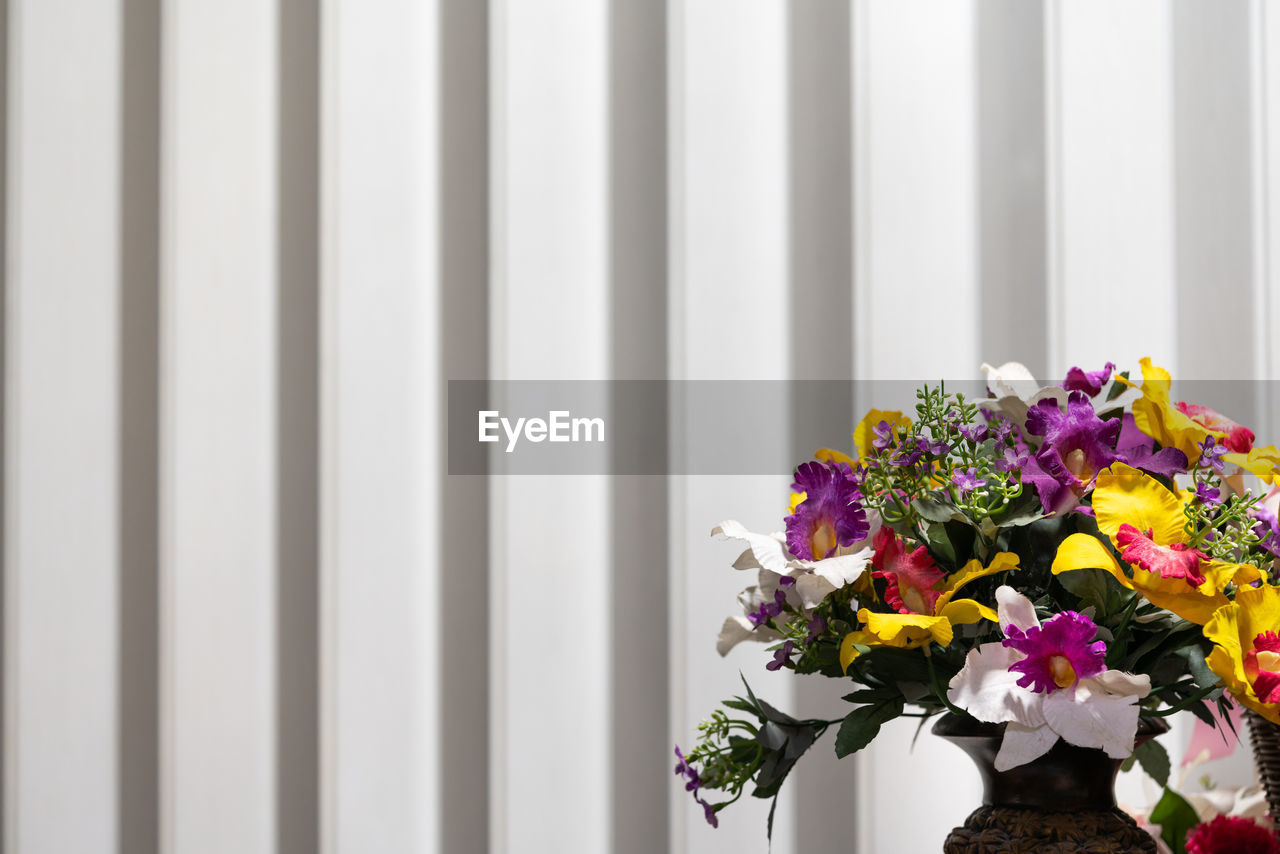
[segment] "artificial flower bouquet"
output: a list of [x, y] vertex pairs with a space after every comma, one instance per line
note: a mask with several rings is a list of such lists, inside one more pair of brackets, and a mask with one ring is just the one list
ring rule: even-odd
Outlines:
[[765, 668], [848, 680], [850, 711], [838, 720], [796, 719], [757, 697], [749, 686], [699, 725], [698, 742], [686, 753], [677, 748], [677, 772], [713, 826], [720, 810], [744, 794], [773, 799], [796, 762], [827, 728], [836, 727], [835, 750], [841, 758], [862, 749], [895, 717], [929, 718], [945, 711], [1005, 726], [995, 768], [1003, 771], [1037, 759], [1060, 740], [1140, 763], [1158, 778], [1168, 776], [1168, 757], [1153, 739], [1134, 752], [1138, 716], [1162, 716], [1185, 709], [1213, 724], [1233, 699], [1280, 724], [1280, 577], [1273, 559], [1279, 554], [1280, 450], [1255, 446], [1253, 432], [1204, 406], [1173, 400], [1169, 373], [1142, 359], [1140, 381], [1107, 365], [1095, 373], [1073, 368], [1061, 384], [1039, 389], [1019, 364], [987, 369], [988, 399], [970, 400], [939, 385], [919, 388], [914, 416], [872, 409], [854, 430], [855, 456], [824, 448], [795, 470], [784, 533], [759, 534], [726, 520], [712, 532], [746, 544], [733, 566], [756, 581], [739, 596], [742, 612], [725, 620], [717, 645], [722, 655], [743, 640], [767, 643], [773, 654]]

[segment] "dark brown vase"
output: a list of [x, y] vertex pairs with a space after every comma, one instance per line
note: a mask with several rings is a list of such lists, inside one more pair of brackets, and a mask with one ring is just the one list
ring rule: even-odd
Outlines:
[[[1154, 854], [1158, 850], [1152, 837], [1116, 806], [1114, 786], [1122, 761], [1109, 757], [1102, 750], [1078, 747], [1061, 740], [1046, 754], [1029, 763], [1000, 773], [993, 765], [1002, 740], [1004, 725], [988, 724], [967, 716], [945, 715], [935, 725], [932, 732], [962, 748], [977, 765], [984, 785], [983, 804], [946, 838], [944, 854], [1030, 854], [1035, 851], [1056, 854]], [[1138, 726], [1137, 745], [1169, 730], [1161, 719], [1143, 719]]]

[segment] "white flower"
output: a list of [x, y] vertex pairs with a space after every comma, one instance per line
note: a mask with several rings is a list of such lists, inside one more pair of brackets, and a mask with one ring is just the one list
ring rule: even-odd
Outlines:
[[[1106, 669], [1081, 679], [1077, 675], [1078, 664], [1098, 654], [1090, 648], [1061, 649], [1055, 646], [1054, 630], [1043, 631], [1031, 601], [1008, 586], [1001, 586], [996, 593], [1001, 629], [1025, 649], [1033, 649], [1033, 655], [997, 642], [985, 644], [969, 652], [963, 669], [950, 681], [949, 700], [982, 721], [1008, 724], [994, 767], [1001, 772], [1031, 761], [1049, 751], [1060, 737], [1077, 746], [1102, 749], [1116, 759], [1132, 754], [1139, 712], [1137, 701], [1150, 693], [1150, 678]], [[1065, 617], [1077, 629], [1089, 618], [1066, 612], [1045, 623], [1046, 627]], [[1042, 681], [1035, 681], [1027, 672], [1043, 666]], [[1030, 659], [1019, 671], [1010, 668]], [[1048, 690], [1031, 690], [1049, 684]]]
[[[857, 580], [868, 567], [873, 550], [870, 545], [871, 538], [880, 527], [880, 521], [875, 511], [868, 511], [869, 530], [865, 539], [851, 546], [838, 548], [836, 554], [821, 560], [806, 560], [795, 557], [788, 551], [784, 533], [760, 534], [748, 531], [739, 521], [727, 520], [716, 526], [711, 533], [746, 542], [748, 547], [732, 565], [737, 570], [757, 570], [757, 584], [744, 590], [738, 598], [748, 616], [762, 606], [773, 601], [784, 577], [793, 579], [795, 584], [784, 590], [787, 603], [796, 611], [805, 612], [812, 610], [831, 593]], [[747, 640], [771, 643], [780, 639], [781, 635], [766, 626], [757, 626], [746, 616], [730, 616], [725, 620], [717, 641], [717, 651], [723, 656], [740, 642]]]

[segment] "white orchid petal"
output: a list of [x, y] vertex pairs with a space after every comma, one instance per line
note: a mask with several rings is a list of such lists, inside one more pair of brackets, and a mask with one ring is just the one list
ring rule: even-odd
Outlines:
[[873, 553], [871, 549], [865, 549], [857, 553], [842, 555], [811, 563], [807, 567], [815, 574], [825, 579], [835, 588], [840, 588], [855, 581], [862, 575], [869, 563]]
[[795, 592], [799, 597], [802, 607], [807, 610], [815, 608], [819, 604], [829, 595], [837, 589], [834, 585], [825, 578], [819, 575], [806, 573], [801, 573], [796, 576]]
[[1136, 696], [1126, 696], [1092, 691], [1083, 679], [1073, 690], [1054, 691], [1047, 695], [1042, 705], [1045, 717], [1050, 727], [1070, 743], [1081, 747], [1100, 748], [1114, 758], [1128, 758], [1133, 750], [1139, 712]]
[[765, 643], [775, 642], [782, 637], [779, 633], [766, 627], [754, 627], [748, 619], [744, 617], [730, 616], [725, 620], [717, 639], [716, 649], [719, 655], [724, 656], [732, 649], [743, 641], [749, 641]]
[[749, 548], [742, 552], [732, 565], [732, 569], [743, 570], [760, 569], [761, 567], [752, 550]]
[[738, 596], [738, 602], [743, 607], [744, 613], [748, 613], [758, 610], [759, 606], [765, 601], [765, 597], [758, 585], [754, 585], [743, 590]]
[[1131, 674], [1115, 670], [1108, 670], [1084, 682], [1091, 683], [1091, 690], [1100, 690], [1110, 694], [1122, 696], [1132, 696], [1143, 699], [1151, 693], [1151, 680], [1148, 674]]
[[996, 590], [996, 596], [999, 620], [1002, 631], [1007, 634], [1010, 624], [1024, 631], [1040, 626], [1034, 606], [1028, 598], [1006, 584]]
[[750, 532], [739, 522], [732, 520], [726, 520], [712, 529], [711, 536], [721, 535], [746, 542], [754, 556], [758, 566], [786, 575], [788, 559], [782, 535], [778, 534], [767, 535]]
[[997, 367], [984, 363], [980, 366], [986, 378], [986, 384], [998, 397], [1013, 396], [1024, 399], [1036, 393], [1040, 386], [1028, 368], [1017, 362], [1007, 362]]
[[1002, 772], [1027, 763], [1047, 753], [1057, 743], [1058, 735], [1047, 726], [1028, 727], [1011, 721], [1007, 726], [1001, 745], [994, 762], [995, 769]]
[[948, 693], [950, 701], [980, 720], [993, 723], [1016, 722], [1029, 727], [1041, 726], [1046, 722], [1040, 708], [1041, 696], [1016, 684], [1020, 674], [1009, 671], [1009, 666], [1022, 658], [1024, 654], [998, 643], [988, 643], [970, 651], [960, 672], [951, 680]]

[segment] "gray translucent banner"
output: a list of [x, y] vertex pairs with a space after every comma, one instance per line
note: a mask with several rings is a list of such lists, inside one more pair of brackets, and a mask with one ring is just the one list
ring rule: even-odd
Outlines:
[[[736, 475], [787, 474], [822, 446], [850, 452], [854, 427], [870, 407], [914, 414], [915, 392], [926, 381], [485, 381], [455, 380], [448, 383], [448, 468], [450, 475], [581, 475]], [[1253, 430], [1260, 445], [1277, 444], [1265, 421], [1279, 397], [1276, 383], [1250, 380], [1174, 381], [1171, 399], [1209, 406]], [[946, 381], [947, 391], [964, 393], [967, 399], [986, 399], [986, 382], [980, 380]], [[1099, 396], [1094, 405], [1101, 412], [1108, 407]]]

